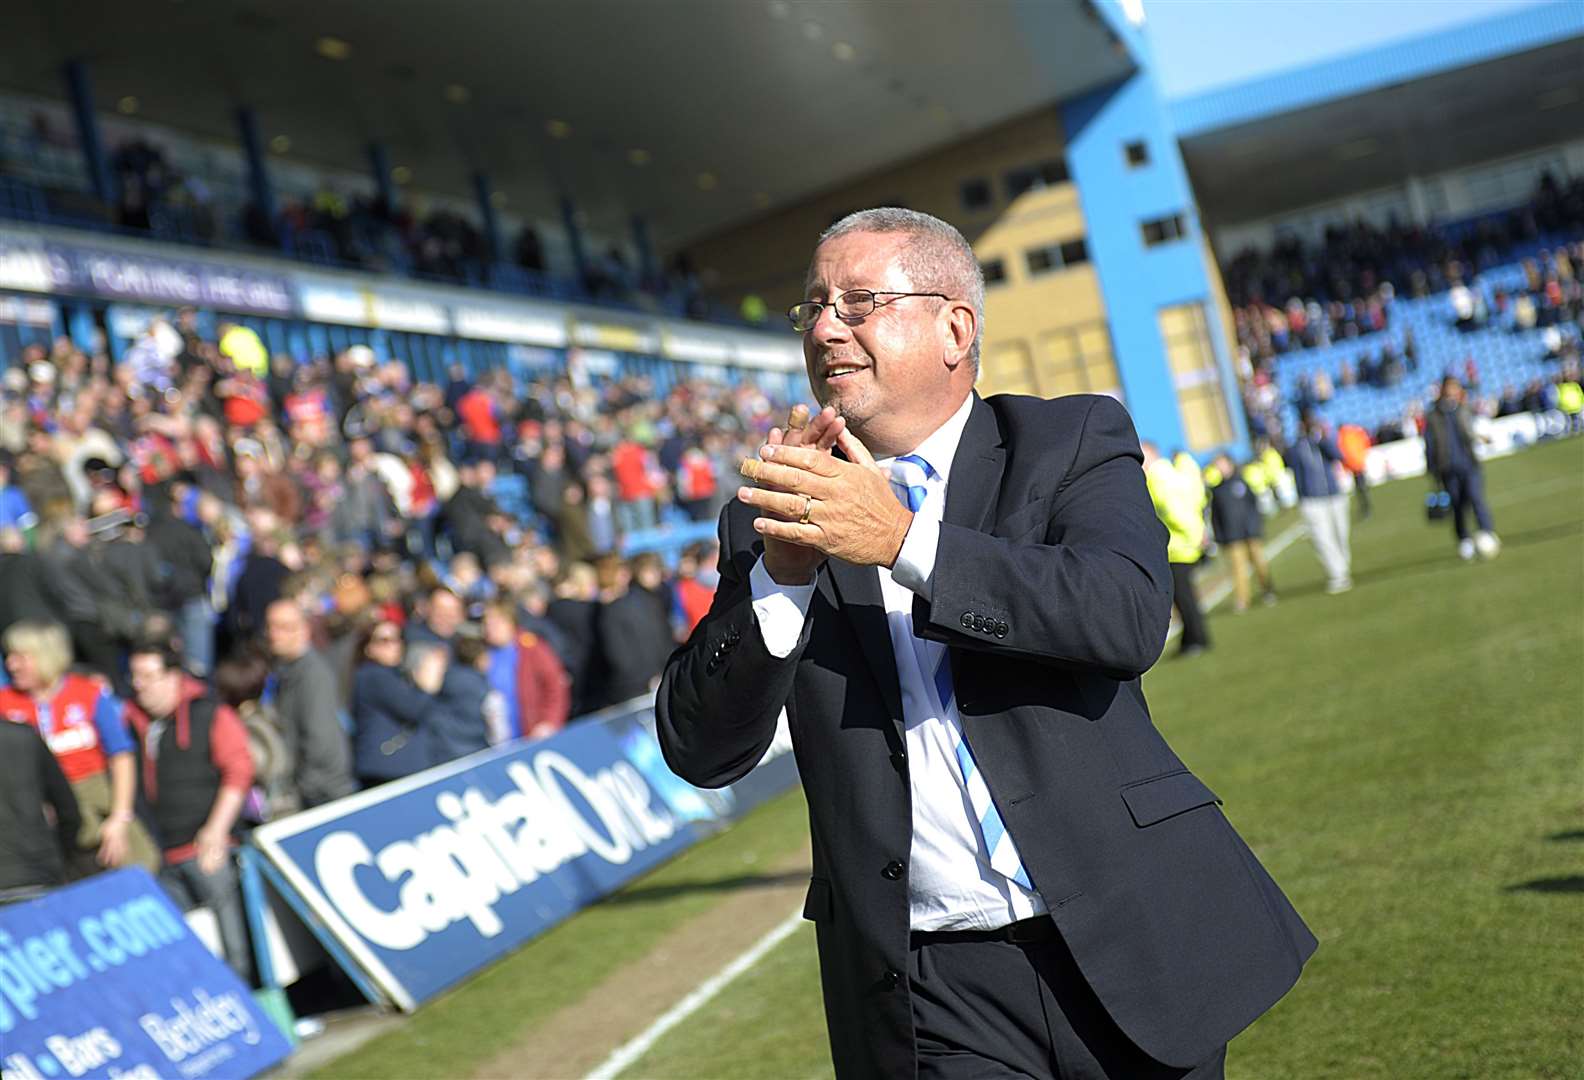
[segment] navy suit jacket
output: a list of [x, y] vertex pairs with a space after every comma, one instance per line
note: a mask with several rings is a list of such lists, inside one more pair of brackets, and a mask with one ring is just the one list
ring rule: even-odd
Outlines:
[[[1184, 1068], [1207, 1059], [1291, 988], [1317, 941], [1219, 810], [1217, 797], [1178, 758], [1152, 724], [1138, 679], [1163, 648], [1172, 600], [1165, 531], [1157, 520], [1144, 482], [1139, 444], [1126, 410], [1108, 397], [976, 399], [953, 463], [929, 602], [915, 601], [915, 632], [947, 644], [964, 732], [1025, 865], [1085, 977], [1119, 1028], [1153, 1059]], [[815, 922], [834, 1063], [842, 1076], [912, 1076], [916, 1066], [908, 986], [909, 914], [906, 876], [884, 871], [908, 860], [913, 826], [901, 697], [876, 570], [831, 560], [822, 568], [800, 642], [785, 660], [768, 654], [753, 614], [748, 576], [761, 551], [750, 508], [734, 501], [721, 516], [721, 582], [710, 612], [668, 664], [657, 702], [658, 732], [667, 760], [678, 774], [703, 787], [730, 784], [753, 768], [773, 738], [778, 712], [785, 706], [810, 813], [814, 869], [804, 914]]]

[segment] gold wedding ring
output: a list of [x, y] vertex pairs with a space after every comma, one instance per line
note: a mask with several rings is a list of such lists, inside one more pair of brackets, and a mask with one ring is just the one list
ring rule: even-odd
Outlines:
[[805, 500], [803, 510], [798, 522], [799, 524], [804, 525], [810, 524], [810, 515], [812, 507], [814, 501], [812, 496], [804, 495]]
[[752, 482], [757, 483], [762, 462], [757, 457], [742, 458], [739, 468], [739, 473]]
[[791, 408], [787, 422], [788, 430], [800, 431], [807, 427], [810, 419], [810, 411], [808, 406], [800, 403], [795, 405]]

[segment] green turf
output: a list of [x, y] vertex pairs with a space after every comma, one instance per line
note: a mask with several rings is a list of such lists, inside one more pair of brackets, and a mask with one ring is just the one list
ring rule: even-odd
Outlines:
[[[1223, 610], [1211, 618], [1215, 649], [1198, 659], [1162, 663], [1145, 681], [1154, 714], [1176, 749], [1225, 800], [1226, 809], [1323, 941], [1297, 989], [1233, 1045], [1227, 1074], [1235, 1080], [1525, 1080], [1584, 1076], [1584, 795], [1580, 781], [1584, 750], [1584, 440], [1572, 440], [1490, 463], [1486, 477], [1504, 553], [1493, 563], [1465, 565], [1455, 559], [1449, 524], [1424, 522], [1422, 479], [1378, 488], [1374, 517], [1354, 529], [1355, 590], [1337, 598], [1322, 595], [1322, 574], [1306, 541], [1300, 539], [1275, 565], [1281, 605], [1235, 618]], [[667, 1035], [625, 1075], [634, 1077], [807, 1076], [829, 1074], [810, 934], [796, 934], [703, 1010]]]
[[834, 1076], [819, 985], [812, 924], [807, 924], [772, 949], [756, 966], [725, 987], [704, 1012], [666, 1034], [641, 1060], [621, 1075], [625, 1078], [700, 1080], [721, 1076], [737, 1080], [782, 1080]]
[[731, 829], [701, 843], [603, 903], [586, 909], [467, 983], [422, 1008], [402, 1026], [313, 1073], [318, 1078], [461, 1077], [492, 1058], [556, 1011], [573, 1003], [632, 958], [643, 955], [667, 933], [719, 901], [731, 887], [760, 879], [807, 843], [807, 808], [799, 788], [760, 806]]

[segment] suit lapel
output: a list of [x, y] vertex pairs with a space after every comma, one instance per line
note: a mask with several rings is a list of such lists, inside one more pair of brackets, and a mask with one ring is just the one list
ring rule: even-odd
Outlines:
[[977, 531], [986, 531], [997, 504], [1005, 462], [1005, 451], [994, 410], [976, 395], [953, 461], [949, 477], [946, 505], [943, 517], [946, 523]]
[[826, 565], [832, 584], [840, 599], [840, 609], [851, 622], [865, 658], [882, 692], [891, 716], [900, 724], [902, 713], [900, 686], [877, 568], [872, 566], [855, 566], [837, 559], [829, 559]]

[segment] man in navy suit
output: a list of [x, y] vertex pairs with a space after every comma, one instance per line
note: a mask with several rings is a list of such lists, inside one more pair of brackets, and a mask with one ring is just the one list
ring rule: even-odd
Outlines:
[[760, 761], [785, 707], [810, 810], [814, 867], [804, 915], [816, 923], [832, 1055], [841, 1077], [1222, 1077], [1226, 1043], [1291, 988], [1317, 942], [1198, 781], [1152, 726], [1138, 679], [1162, 651], [1172, 600], [1165, 539], [1144, 484], [1139, 443], [1125, 409], [1105, 396], [979, 398], [973, 392], [983, 320], [983, 284], [971, 248], [952, 226], [909, 210], [877, 209], [846, 217], [820, 238], [792, 323], [802, 334], [811, 387], [825, 409], [804, 428], [780, 432], [742, 470], [753, 482], [721, 516], [720, 585], [710, 612], [668, 664], [656, 704], [661, 742], [672, 769], [702, 787], [731, 784]]

